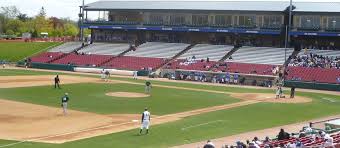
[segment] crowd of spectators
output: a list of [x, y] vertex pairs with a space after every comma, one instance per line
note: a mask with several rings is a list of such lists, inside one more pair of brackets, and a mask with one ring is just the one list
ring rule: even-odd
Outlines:
[[[334, 138], [332, 137], [338, 137], [335, 135], [339, 135], [339, 133], [332, 136], [321, 130], [317, 131], [314, 130], [308, 126], [306, 126], [298, 133], [288, 133], [283, 130], [285, 129], [281, 129], [276, 138], [272, 139], [268, 137], [268, 136], [263, 139], [265, 140], [261, 140], [257, 137], [254, 137], [253, 140], [247, 140], [244, 142], [238, 141], [233, 145], [223, 145], [222, 148], [299, 148], [312, 147], [314, 146], [309, 144], [318, 143], [316, 147], [329, 148], [335, 148], [336, 142], [334, 142]], [[216, 147], [211, 140], [208, 140], [206, 144], [202, 147], [205, 148], [216, 148]]]
[[288, 65], [288, 66], [295, 67], [300, 66], [300, 67], [323, 68], [331, 68], [340, 69], [340, 57], [332, 57], [320, 55], [312, 53], [308, 54], [306, 54], [301, 56], [297, 56], [293, 58], [292, 59]]

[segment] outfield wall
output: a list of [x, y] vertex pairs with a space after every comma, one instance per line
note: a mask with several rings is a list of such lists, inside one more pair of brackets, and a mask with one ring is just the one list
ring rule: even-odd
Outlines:
[[333, 91], [340, 91], [340, 84], [329, 84], [325, 83], [309, 82], [293, 81], [285, 81], [284, 86], [287, 87], [292, 87], [308, 89], [326, 90]]

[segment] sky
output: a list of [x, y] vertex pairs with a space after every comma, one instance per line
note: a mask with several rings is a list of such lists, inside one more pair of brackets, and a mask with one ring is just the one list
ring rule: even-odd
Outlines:
[[[48, 16], [54, 16], [58, 17], [69, 18], [73, 20], [77, 20], [78, 19], [79, 7], [82, 3], [82, 0], [0, 0], [0, 7], [13, 6], [13, 5], [17, 7], [20, 11], [22, 13], [28, 14], [29, 16], [33, 16], [37, 15], [42, 6], [43, 7], [44, 7]], [[293, 1], [300, 2], [312, 2], [310, 1], [317, 2], [340, 2], [340, 0], [295, 0]], [[221, 1], [260, 1], [258, 0], [218, 0]], [[85, 4], [97, 1], [100, 1], [98, 0], [85, 0]], [[290, 1], [288, 0], [260, 0], [263, 1]], [[93, 16], [91, 17], [94, 17], [94, 13]], [[124, 0], [119, 0], [122, 1]], [[176, 0], [179, 1], [181, 0]]]

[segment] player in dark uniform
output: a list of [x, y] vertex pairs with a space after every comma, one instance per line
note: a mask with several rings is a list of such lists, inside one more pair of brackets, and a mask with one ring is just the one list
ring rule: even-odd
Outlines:
[[291, 87], [291, 89], [290, 98], [294, 98], [295, 96], [295, 86]]
[[60, 82], [59, 75], [57, 75], [54, 79], [54, 84], [55, 82], [54, 87], [57, 88], [57, 86], [60, 90], [60, 84], [59, 86]]
[[147, 81], [146, 80], [145, 87], [145, 93], [150, 94], [151, 90], [152, 87], [151, 82]]
[[61, 108], [62, 106], [64, 116], [68, 115], [67, 114], [67, 108], [69, 99], [68, 94], [69, 93], [64, 93], [66, 94], [62, 97], [61, 102]]

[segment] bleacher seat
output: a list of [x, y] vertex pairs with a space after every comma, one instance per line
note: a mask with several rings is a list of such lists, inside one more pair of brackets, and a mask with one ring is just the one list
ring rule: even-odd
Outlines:
[[82, 43], [80, 42], [67, 42], [63, 44], [53, 48], [48, 51], [51, 52], [58, 52], [69, 53], [75, 50], [76, 49], [81, 47]]
[[[278, 65], [282, 65], [285, 61], [285, 50], [284, 48], [264, 47], [243, 47], [238, 50], [232, 55], [232, 59], [229, 59], [226, 61], [231, 62], [246, 63], [261, 64]], [[292, 54], [293, 50], [294, 49], [287, 49], [287, 58]]]
[[91, 44], [78, 51], [80, 53], [84, 53], [89, 54], [87, 53], [102, 55], [117, 55], [121, 53], [130, 48], [130, 45], [128, 44], [120, 44], [102, 43], [94, 43], [92, 44]]
[[87, 66], [94, 67], [98, 66], [103, 62], [108, 60], [113, 57], [112, 56], [104, 55], [79, 55], [72, 53], [64, 57], [53, 62], [51, 63], [58, 64], [70, 64], [80, 66]]
[[179, 57], [178, 59], [183, 59], [190, 58], [194, 56], [199, 60], [204, 59], [206, 59], [208, 56], [210, 60], [211, 61], [217, 61], [219, 60], [230, 51], [233, 49], [233, 46], [227, 45], [219, 45], [201, 44], [197, 44], [184, 54]]
[[339, 82], [337, 82], [337, 78], [340, 78], [340, 69], [334, 69], [316, 68], [297, 67], [289, 67], [288, 70], [288, 76], [285, 78], [288, 80], [293, 80], [314, 82], [325, 83], [338, 83], [339, 85]]
[[111, 60], [106, 64], [103, 66], [110, 68], [120, 69], [131, 70], [141, 70], [145, 68], [150, 68], [154, 69], [164, 63], [164, 59], [160, 58], [139, 57], [126, 56], [123, 56], [121, 57], [116, 57]]
[[124, 55], [128, 56], [141, 57], [162, 58], [170, 58], [174, 56], [186, 48], [190, 44], [180, 43], [171, 43], [153, 42], [147, 42], [137, 47], [135, 51], [131, 51]]
[[45, 52], [43, 53], [42, 53], [38, 55], [31, 57], [31, 61], [33, 62], [42, 63], [48, 63], [48, 62], [53, 60], [63, 55], [65, 53], [59, 52]]

